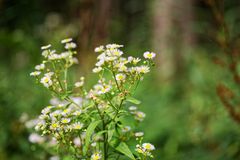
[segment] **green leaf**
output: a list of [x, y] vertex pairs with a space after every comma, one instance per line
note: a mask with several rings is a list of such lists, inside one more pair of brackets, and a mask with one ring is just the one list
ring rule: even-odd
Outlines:
[[114, 133], [114, 129], [110, 129], [112, 130], [108, 130], [108, 142], [110, 142], [112, 138]]
[[86, 133], [85, 146], [84, 144], [83, 154], [86, 155], [88, 148], [88, 147], [90, 143], [91, 137], [94, 131], [97, 126], [101, 121], [102, 120], [97, 120], [99, 121], [92, 122], [88, 127]]
[[137, 105], [141, 103], [142, 102], [138, 100], [133, 97], [127, 97], [126, 100], [127, 101]]
[[135, 160], [135, 158], [132, 153], [130, 149], [129, 148], [126, 143], [122, 142], [116, 147], [116, 150], [120, 152], [128, 157], [133, 160]]

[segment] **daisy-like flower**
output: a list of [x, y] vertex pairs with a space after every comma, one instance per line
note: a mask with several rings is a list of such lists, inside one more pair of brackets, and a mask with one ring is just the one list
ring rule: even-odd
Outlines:
[[94, 65], [99, 67], [102, 66], [105, 62], [105, 60], [101, 59]]
[[126, 72], [128, 68], [126, 67], [124, 63], [120, 63], [115, 66], [117, 66], [119, 71], [122, 72]]
[[126, 75], [122, 73], [120, 73], [116, 75], [116, 80], [119, 81], [124, 81], [126, 79]]
[[84, 84], [84, 82], [82, 81], [78, 82], [77, 82], [73, 85], [77, 88], [82, 87]]
[[93, 147], [96, 147], [97, 143], [95, 142], [91, 143], [92, 148]]
[[42, 56], [46, 58], [48, 56], [49, 52], [50, 51], [45, 50], [42, 52]]
[[61, 113], [62, 116], [66, 116], [70, 114], [72, 110], [69, 108], [69, 107], [64, 109], [64, 107], [67, 105], [63, 104], [59, 104], [58, 107], [58, 108], [62, 108]]
[[131, 127], [129, 126], [125, 126], [121, 129], [123, 130], [121, 131], [125, 133], [130, 131], [131, 129]]
[[68, 43], [66, 43], [65, 48], [66, 49], [72, 49], [76, 48], [76, 44], [72, 42]]
[[56, 110], [48, 115], [50, 116], [50, 117], [54, 119], [56, 117], [60, 116], [61, 114], [61, 110]]
[[38, 134], [34, 133], [33, 133], [31, 134], [30, 134], [29, 138], [28, 138], [31, 143], [39, 143], [40, 144], [44, 142], [45, 140], [46, 139]]
[[62, 53], [59, 55], [60, 58], [65, 59], [71, 56], [71, 53], [67, 51]]
[[110, 91], [111, 89], [111, 85], [103, 85], [105, 86], [99, 85], [101, 86], [99, 92], [98, 90], [98, 94], [104, 94]]
[[150, 144], [152, 143], [143, 143], [142, 145], [143, 149], [147, 150], [148, 151], [156, 150], [155, 149], [154, 145]]
[[97, 152], [93, 154], [92, 153], [91, 160], [99, 160], [103, 157], [102, 156], [100, 153], [101, 152]]
[[61, 59], [61, 56], [57, 54], [53, 53], [55, 54], [50, 54], [48, 57], [49, 60], [56, 60]]
[[77, 111], [73, 112], [73, 115], [78, 116], [82, 113], [82, 112], [83, 111], [78, 109]]
[[135, 65], [142, 60], [139, 58], [133, 58], [132, 63]]
[[47, 88], [50, 88], [48, 87], [52, 86], [53, 83], [51, 79], [51, 76], [43, 76], [45, 77], [41, 78], [40, 82]]
[[130, 106], [129, 109], [131, 111], [133, 111], [137, 110], [137, 107], [135, 106]]
[[77, 58], [76, 57], [72, 57], [74, 58], [69, 59], [70, 63], [73, 64], [78, 64], [79, 62]]
[[81, 146], [81, 139], [78, 137], [77, 137], [73, 139], [73, 142], [75, 146]]
[[144, 58], [148, 59], [152, 59], [157, 55], [155, 53], [147, 51], [148, 52], [144, 52], [143, 57], [144, 55]]
[[133, 135], [135, 135], [135, 137], [141, 137], [145, 134], [142, 132], [137, 132]]
[[72, 40], [72, 38], [69, 38], [61, 40], [61, 42], [62, 44], [71, 42]]
[[61, 121], [61, 123], [66, 124], [70, 122], [72, 120], [69, 118], [62, 118]]
[[96, 47], [94, 51], [97, 52], [103, 52], [104, 50], [104, 46], [100, 45], [102, 46]]
[[112, 52], [114, 56], [120, 57], [123, 53], [121, 50], [115, 49], [117, 50], [113, 50]]
[[51, 131], [52, 130], [56, 130], [60, 128], [60, 127], [59, 123], [55, 122], [53, 122], [50, 126]]
[[133, 61], [134, 58], [131, 56], [130, 57], [129, 55], [128, 60], [129, 63]]
[[140, 66], [136, 68], [136, 71], [139, 73], [143, 73], [144, 74], [149, 72], [150, 70], [151, 69], [147, 66]]
[[97, 67], [92, 70], [94, 73], [99, 73], [102, 69], [102, 67]]
[[145, 117], [146, 116], [144, 112], [138, 111], [136, 112], [135, 113], [135, 119], [141, 121], [143, 121]]
[[54, 75], [54, 72], [50, 72], [43, 74], [48, 77], [50, 77]]
[[41, 113], [43, 114], [47, 114], [51, 112], [51, 109], [54, 107], [51, 106], [49, 106], [47, 107], [43, 109], [42, 109]]
[[113, 44], [110, 44], [106, 45], [106, 48], [109, 49], [114, 49], [123, 47], [123, 45]]
[[79, 122], [72, 124], [72, 128], [76, 130], [79, 130], [83, 128], [83, 124]]
[[35, 69], [38, 70], [43, 70], [45, 68], [45, 64], [41, 63], [43, 64], [37, 65], [36, 64]]
[[59, 156], [53, 156], [48, 159], [50, 160], [60, 160]]
[[107, 57], [106, 56], [105, 61], [110, 62], [116, 60], [118, 58], [115, 56], [109, 56], [111, 57]]
[[39, 71], [33, 71], [35, 72], [31, 72], [30, 75], [31, 76], [35, 76], [33, 77], [38, 76], [42, 73]]
[[40, 48], [43, 50], [49, 49], [51, 47], [50, 43], [49, 45], [43, 46]]

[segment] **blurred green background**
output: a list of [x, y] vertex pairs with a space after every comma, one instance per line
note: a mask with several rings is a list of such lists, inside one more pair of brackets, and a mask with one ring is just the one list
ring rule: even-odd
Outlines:
[[[146, 140], [154, 144], [157, 148], [155, 160], [235, 160], [240, 159], [240, 125], [232, 119], [217, 95], [216, 86], [221, 82], [235, 89], [239, 95], [239, 86], [235, 85], [231, 74], [227, 69], [216, 64], [214, 59], [219, 58], [228, 60], [214, 40], [223, 37], [221, 26], [216, 20], [213, 13], [209, 3], [214, 0], [73, 0], [0, 0], [0, 160], [22, 160], [29, 159], [34, 160], [45, 159], [45, 152], [41, 149], [28, 142], [28, 133], [22, 122], [24, 114], [28, 114], [32, 118], [39, 114], [40, 110], [49, 103], [49, 95], [43, 87], [36, 85], [34, 80], [29, 75], [35, 65], [41, 62], [41, 54], [40, 47], [50, 43], [59, 48], [60, 40], [71, 36], [78, 45], [80, 66], [74, 69], [72, 74], [79, 76], [84, 75], [89, 81], [93, 81], [91, 74], [96, 55], [93, 51], [95, 47], [101, 44], [116, 43], [125, 45], [124, 51], [127, 55], [142, 56], [143, 51], [150, 50], [158, 54], [153, 74], [146, 76], [145, 80], [137, 91], [135, 96], [142, 101], [140, 108], [148, 114], [140, 129], [145, 131]], [[215, 7], [224, 12], [224, 19], [229, 29], [229, 34], [232, 39], [239, 36], [240, 30], [240, 0], [218, 0]]]

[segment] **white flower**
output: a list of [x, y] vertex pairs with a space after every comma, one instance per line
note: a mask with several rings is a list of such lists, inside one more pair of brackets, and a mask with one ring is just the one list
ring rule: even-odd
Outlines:
[[150, 69], [148, 66], [138, 66], [140, 67], [136, 67], [136, 71], [139, 73], [144, 73], [142, 74], [147, 73], [151, 70]]
[[45, 108], [41, 111], [42, 114], [46, 114], [50, 113], [52, 108], [54, 107], [51, 106], [49, 106]]
[[54, 122], [50, 125], [50, 129], [53, 130], [58, 130], [60, 127], [59, 123], [55, 122]]
[[114, 56], [120, 57], [123, 53], [121, 50], [115, 49], [117, 50], [113, 50], [112, 52]]
[[70, 55], [71, 57], [71, 53], [67, 51], [68, 52], [64, 52], [60, 54], [60, 58], [65, 59], [69, 57]]
[[93, 154], [92, 153], [91, 160], [99, 160], [103, 157], [102, 156], [100, 153], [101, 152], [97, 152]]
[[82, 113], [82, 110], [79, 110], [79, 109], [73, 113], [73, 115], [78, 116]]
[[43, 46], [40, 48], [43, 50], [49, 49], [51, 47], [50, 43], [49, 45]]
[[54, 75], [54, 72], [50, 72], [43, 74], [48, 77], [52, 77], [50, 76]]
[[126, 75], [122, 73], [120, 73], [116, 75], [116, 80], [119, 81], [124, 81], [126, 79]]
[[118, 48], [123, 47], [123, 45], [113, 44], [109, 44], [105, 46], [107, 47], [105, 48], [110, 49], [114, 49]]
[[78, 59], [75, 57], [74, 57], [70, 59], [70, 62], [73, 64], [78, 64]]
[[61, 59], [61, 55], [60, 55], [53, 53], [54, 54], [50, 54], [48, 57], [49, 60], [56, 60]]
[[129, 109], [131, 111], [133, 111], [137, 110], [137, 107], [135, 106], [130, 106]]
[[37, 65], [36, 64], [35, 69], [38, 70], [43, 70], [45, 68], [45, 64], [41, 63], [43, 64]]
[[92, 70], [94, 73], [97, 73], [101, 71], [102, 69], [102, 67], [97, 67]]
[[59, 156], [53, 156], [48, 159], [50, 160], [60, 160]]
[[133, 58], [132, 63], [133, 61], [134, 66], [135, 65], [142, 60], [139, 58]]
[[76, 43], [70, 42], [71, 43], [66, 43], [65, 48], [66, 49], [71, 49], [76, 48]]
[[43, 139], [45, 138], [35, 133], [31, 133], [33, 134], [30, 134], [29, 138], [28, 138], [31, 143], [39, 143], [39, 144], [43, 143], [45, 139]]
[[152, 59], [157, 55], [155, 53], [151, 52], [147, 52], [149, 51], [145, 52], [144, 51], [143, 57], [144, 55], [144, 58], [148, 59]]
[[35, 72], [31, 72], [30, 75], [31, 76], [37, 76], [41, 74], [41, 72], [39, 71], [33, 71]]
[[112, 87], [110, 86], [112, 85], [103, 85], [105, 86], [98, 84], [100, 85], [96, 85], [93, 87], [97, 87], [97, 93], [100, 94], [104, 94], [110, 91]]
[[138, 111], [136, 112], [135, 113], [135, 119], [140, 120], [138, 121], [143, 121], [145, 117], [146, 116], [144, 112]]
[[77, 137], [73, 139], [73, 142], [75, 146], [81, 146], [81, 141], [79, 137]]
[[45, 50], [42, 52], [42, 56], [46, 58], [48, 56], [49, 52], [50, 51]]
[[136, 132], [135, 135], [137, 137], [141, 137], [145, 134], [142, 132]]
[[84, 82], [82, 81], [78, 82], [77, 82], [73, 85], [77, 88], [82, 87], [84, 84]]
[[72, 124], [72, 128], [76, 130], [79, 130], [83, 128], [83, 124], [79, 122]]
[[52, 86], [53, 83], [50, 76], [43, 76], [45, 77], [41, 78], [40, 82], [46, 87], [49, 88], [51, 86]]
[[54, 112], [50, 113], [50, 115], [49, 116], [53, 119], [56, 117], [60, 116], [61, 112], [61, 110], [55, 110]]
[[122, 128], [122, 132], [125, 132], [123, 133], [128, 132], [132, 129], [131, 128], [130, 126], [125, 126]]
[[108, 61], [113, 61], [117, 59], [117, 57], [113, 56], [108, 56], [110, 57], [106, 57], [105, 60], [105, 61], [110, 62]]
[[142, 146], [145, 150], [150, 151], [155, 150], [154, 144], [153, 146], [151, 143], [143, 143]]
[[102, 46], [96, 47], [94, 51], [96, 52], [100, 52], [104, 51], [104, 46], [100, 45]]
[[131, 56], [130, 57], [129, 55], [128, 60], [129, 63], [133, 61], [134, 58]]
[[107, 54], [103, 53], [101, 54], [96, 58], [99, 60], [103, 60], [103, 62], [106, 57], [106, 55]]
[[96, 147], [97, 143], [95, 142], [91, 143], [92, 148], [93, 147]]
[[101, 59], [95, 64], [95, 65], [99, 67], [103, 65], [105, 61]]
[[115, 66], [117, 66], [119, 71], [122, 72], [126, 72], [128, 68], [126, 67], [124, 63], [120, 63]]
[[69, 118], [62, 118], [61, 121], [61, 123], [66, 124], [70, 122], [72, 120]]
[[72, 41], [72, 38], [69, 38], [61, 40], [61, 44], [62, 43], [65, 44], [63, 43], [68, 43]]

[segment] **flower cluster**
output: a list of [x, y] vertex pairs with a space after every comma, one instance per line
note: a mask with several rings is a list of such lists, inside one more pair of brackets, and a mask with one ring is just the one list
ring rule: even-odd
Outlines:
[[144, 143], [141, 145], [137, 144], [136, 146], [136, 150], [137, 152], [145, 157], [153, 157], [152, 153], [150, 153], [154, 150], [155, 150], [154, 144], [153, 146], [151, 143]]
[[[56, 51], [51, 49], [51, 45], [48, 45], [41, 47], [42, 51], [42, 55], [44, 59], [41, 64], [35, 66], [35, 71], [31, 72], [30, 75], [36, 77], [39, 82], [45, 86], [47, 88], [49, 88], [54, 91], [62, 91], [67, 87], [66, 80], [67, 76], [66, 69], [70, 67], [74, 64], [78, 63], [77, 57], [76, 59], [73, 55], [77, 53], [77, 52], [73, 50], [76, 48], [76, 44], [74, 42], [73, 43], [71, 38], [60, 41], [65, 45], [65, 48], [67, 50], [58, 54]], [[60, 81], [60, 76], [61, 72], [65, 72], [65, 81], [63, 82]]]
[[136, 120], [140, 122], [144, 120], [145, 116], [146, 116], [144, 112], [140, 111], [138, 111], [136, 106], [130, 106], [129, 109], [130, 113], [133, 115]]
[[[94, 49], [98, 54], [96, 64], [92, 71], [100, 77], [90, 90], [85, 89], [85, 78], [82, 77], [74, 83], [69, 81], [68, 76], [68, 68], [77, 63], [77, 59], [74, 57], [76, 45], [70, 38], [60, 41], [64, 45], [65, 51], [58, 54], [56, 50], [51, 50], [51, 45], [43, 46], [42, 49], [43, 62], [35, 67], [35, 71], [30, 74], [53, 94], [54, 98], [50, 100], [50, 105], [44, 108], [38, 118], [27, 122], [25, 126], [34, 127], [36, 131], [41, 133], [41, 135], [34, 133], [28, 139], [33, 143], [42, 144], [50, 139], [54, 140], [56, 146], [63, 146], [67, 149], [69, 149], [69, 153], [80, 159], [85, 159], [98, 160], [111, 158], [115, 159], [122, 154], [128, 157], [134, 155], [140, 159], [144, 156], [152, 157], [151, 151], [154, 150], [154, 146], [149, 143], [145, 143], [141, 145], [137, 145], [136, 151], [140, 154], [139, 155], [133, 152], [128, 148], [127, 144], [131, 138], [135, 137], [139, 144], [141, 144], [144, 134], [143, 132], [135, 132], [137, 126], [130, 126], [123, 120], [130, 116], [138, 122], [142, 122], [146, 114], [138, 110], [136, 106], [130, 106], [128, 109], [129, 104], [138, 104], [141, 102], [132, 97], [134, 92], [146, 73], [150, 72], [151, 67], [154, 65], [153, 58], [157, 55], [152, 52], [145, 52], [142, 59], [130, 56], [124, 58], [124, 53], [121, 49], [124, 45], [113, 44], [109, 44], [105, 46], [100, 46]], [[130, 155], [125, 152], [126, 150], [131, 151]]]
[[69, 102], [65, 101], [62, 102], [56, 99], [55, 100], [55, 101], [59, 101], [59, 103], [54, 105], [48, 106], [44, 108], [41, 112], [41, 114], [39, 117], [39, 121], [35, 127], [36, 130], [40, 130], [45, 134], [52, 134], [57, 137], [55, 138], [60, 138], [60, 134], [66, 134], [69, 132], [75, 132], [79, 130], [83, 129], [84, 124], [81, 122], [81, 116], [82, 112], [83, 112], [81, 108], [83, 101], [81, 98], [77, 97], [72, 97], [71, 99], [72, 103], [67, 103]]

